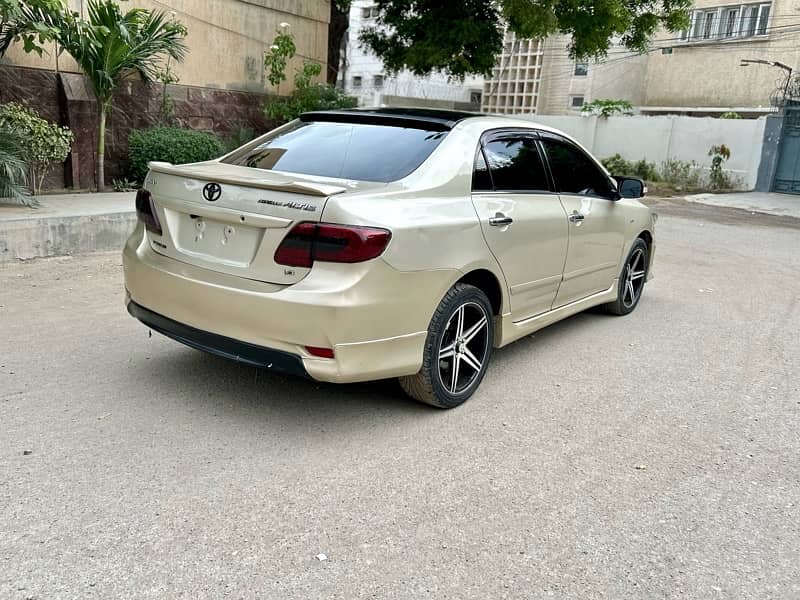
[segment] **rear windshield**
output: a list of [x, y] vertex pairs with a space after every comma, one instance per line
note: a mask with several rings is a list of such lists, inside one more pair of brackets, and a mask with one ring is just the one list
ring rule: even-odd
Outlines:
[[447, 132], [383, 125], [324, 122], [300, 123], [292, 128], [270, 137], [260, 139], [256, 145], [246, 146], [221, 162], [255, 168], [361, 181], [388, 182], [403, 178], [419, 167], [444, 138]]

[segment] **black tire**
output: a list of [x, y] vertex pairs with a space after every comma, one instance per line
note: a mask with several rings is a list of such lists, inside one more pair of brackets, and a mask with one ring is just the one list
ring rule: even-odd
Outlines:
[[[422, 368], [417, 374], [399, 378], [400, 385], [409, 396], [421, 402], [440, 408], [453, 408], [463, 403], [474, 394], [485, 374], [491, 357], [494, 337], [494, 320], [491, 305], [483, 291], [471, 285], [458, 283], [449, 290], [435, 311], [429, 327], [425, 345]], [[475, 333], [471, 339], [464, 341], [470, 333]], [[474, 369], [476, 359], [480, 368]], [[485, 319], [485, 324], [481, 326], [481, 319]], [[458, 312], [463, 309], [460, 319]], [[452, 355], [448, 354], [452, 346]]]
[[619, 280], [617, 299], [613, 302], [603, 305], [604, 309], [613, 314], [622, 316], [631, 313], [637, 306], [642, 296], [647, 274], [649, 251], [647, 243], [642, 238], [636, 238], [623, 265]]

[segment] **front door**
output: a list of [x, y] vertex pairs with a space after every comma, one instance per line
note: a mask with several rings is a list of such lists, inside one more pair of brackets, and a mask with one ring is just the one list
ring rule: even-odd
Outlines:
[[551, 190], [546, 171], [536, 140], [532, 132], [515, 130], [491, 134], [485, 138], [477, 154], [472, 197], [486, 242], [503, 270], [509, 288], [512, 317], [515, 322], [549, 311], [558, 291], [567, 250], [567, 219], [559, 196]]
[[625, 225], [623, 212], [615, 200], [612, 185], [607, 175], [583, 150], [565, 138], [554, 134], [542, 132], [541, 139], [554, 180], [560, 195], [560, 199], [567, 216], [569, 231], [569, 245], [564, 268], [563, 279], [554, 302], [554, 307], [562, 306], [608, 289], [619, 274], [621, 254], [623, 249]]

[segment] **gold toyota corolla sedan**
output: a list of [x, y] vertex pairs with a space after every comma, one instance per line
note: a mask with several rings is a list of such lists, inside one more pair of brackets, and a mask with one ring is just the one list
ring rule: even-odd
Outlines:
[[154, 162], [136, 201], [139, 223], [123, 251], [127, 310], [145, 325], [184, 344], [251, 365], [339, 383], [396, 377], [411, 397], [441, 408], [456, 407], [475, 393], [486, 372], [493, 350], [554, 322], [598, 304], [621, 316], [636, 308], [652, 266], [654, 250], [654, 214], [638, 200], [646, 192], [641, 179], [611, 176], [590, 154], [566, 134], [526, 120], [451, 111], [386, 109], [310, 112], [219, 159], [185, 166]]

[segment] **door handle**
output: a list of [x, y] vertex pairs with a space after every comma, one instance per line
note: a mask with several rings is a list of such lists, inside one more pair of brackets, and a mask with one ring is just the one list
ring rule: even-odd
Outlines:
[[501, 213], [497, 213], [495, 217], [490, 218], [488, 222], [490, 226], [505, 226], [510, 225], [513, 221], [512, 217], [508, 217]]
[[573, 213], [569, 215], [569, 221], [573, 223], [581, 222], [585, 219], [584, 215], [579, 213], [575, 210]]

